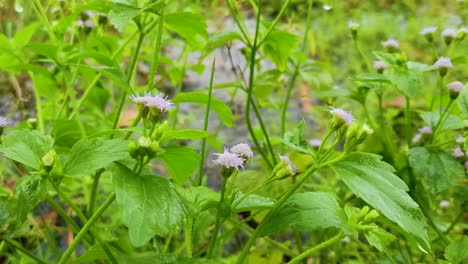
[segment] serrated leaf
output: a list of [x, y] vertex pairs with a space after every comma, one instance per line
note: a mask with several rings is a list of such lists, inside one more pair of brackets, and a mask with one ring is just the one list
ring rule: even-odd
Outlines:
[[214, 208], [218, 206], [220, 199], [220, 194], [204, 186], [191, 186], [187, 188], [178, 188], [179, 193], [181, 193], [187, 203], [187, 206], [190, 212], [191, 217], [195, 217], [201, 212], [206, 210], [210, 208]]
[[460, 176], [464, 175], [464, 170], [462, 165], [449, 154], [439, 149], [434, 148], [416, 147], [409, 150], [409, 161], [414, 172], [427, 188], [434, 194], [440, 194], [448, 190], [447, 189], [455, 184], [455, 179]]
[[369, 244], [374, 247], [378, 250], [382, 252], [386, 251], [389, 244], [396, 239], [396, 237], [390, 233], [380, 228], [376, 228], [371, 230], [364, 233], [365, 236]]
[[17, 32], [16, 33], [14, 37], [12, 42], [15, 47], [18, 51], [20, 50], [29, 43], [33, 35], [37, 32], [37, 28], [42, 24], [38, 22], [36, 22], [28, 25]]
[[273, 206], [275, 202], [276, 201], [268, 197], [264, 197], [259, 195], [253, 194], [248, 195], [247, 197], [238, 204], [236, 203], [245, 195], [241, 192], [239, 191], [234, 194], [236, 196], [233, 200], [233, 204], [237, 204], [235, 208], [232, 208], [232, 213], [236, 213], [254, 210], [262, 210], [267, 209], [273, 207]]
[[[465, 126], [463, 120], [457, 116], [453, 115], [447, 115], [444, 120], [442, 125], [439, 127], [438, 131], [453, 130], [462, 128]], [[439, 112], [425, 112], [421, 114], [421, 118], [432, 128], [434, 129], [437, 124], [438, 120], [440, 119], [440, 115]]]
[[39, 202], [45, 199], [47, 195], [46, 186], [46, 181], [41, 176], [37, 175], [32, 175], [23, 177], [16, 183], [14, 193], [15, 198], [17, 203], [15, 211], [16, 215], [13, 228], [18, 228], [26, 220], [27, 216], [36, 206]]
[[282, 231], [292, 228], [294, 230], [298, 230], [309, 231], [318, 229], [337, 228], [344, 228], [347, 220], [344, 212], [333, 195], [329, 193], [321, 192], [308, 192], [304, 193], [297, 193], [291, 196], [285, 204], [280, 208], [262, 224], [263, 228], [258, 232], [263, 236]]
[[360, 152], [350, 154], [344, 159], [334, 164], [332, 167], [340, 179], [359, 197], [376, 209], [382, 212], [386, 217], [399, 225], [404, 230], [416, 236], [426, 249], [430, 249], [425, 219], [417, 203], [407, 194], [408, 188], [404, 181], [394, 174], [394, 168], [388, 164], [382, 161], [380, 156], [373, 154]]
[[201, 139], [206, 137], [210, 134], [206, 131], [193, 129], [185, 129], [183, 130], [168, 130], [164, 132], [160, 139], [162, 141], [173, 139]]
[[393, 84], [407, 96], [413, 97], [413, 96], [417, 95], [420, 89], [422, 81], [422, 72], [418, 70], [412, 69], [402, 69], [398, 68], [396, 69], [390, 69], [384, 72], [384, 73]]
[[121, 3], [114, 3], [112, 6], [110, 11], [108, 15], [110, 23], [115, 27], [118, 31], [123, 32], [127, 24], [132, 21], [133, 18], [137, 16], [143, 12], [143, 9], [134, 6]]
[[49, 135], [45, 135], [36, 130], [15, 130], [2, 137], [2, 143], [0, 150], [6, 157], [28, 166], [36, 170], [39, 170], [41, 165], [41, 158], [53, 147], [54, 141]]
[[266, 56], [272, 60], [277, 67], [279, 71], [284, 72], [286, 69], [287, 63], [289, 58], [296, 47], [298, 39], [296, 35], [283, 31], [274, 30], [271, 33], [263, 43], [263, 50]]
[[158, 159], [162, 160], [171, 178], [175, 180], [179, 184], [185, 183], [198, 166], [201, 158], [199, 154], [193, 149], [188, 147], [167, 147], [163, 153], [157, 156]]
[[146, 244], [154, 235], [165, 236], [172, 232], [176, 231], [186, 222], [186, 209], [172, 183], [166, 179], [155, 175], [146, 175], [140, 176], [136, 175], [129, 169], [123, 165], [115, 162], [111, 167], [118, 203], [123, 209], [123, 220], [129, 231], [130, 240], [134, 246], [138, 247]]
[[194, 48], [201, 48], [202, 43], [208, 38], [207, 25], [204, 17], [198, 14], [190, 12], [178, 12], [169, 14], [164, 17], [164, 23], [167, 28], [172, 31], [178, 34], [187, 41], [188, 44]]
[[106, 167], [112, 162], [129, 158], [128, 149], [128, 145], [126, 141], [118, 140], [120, 139], [107, 140], [103, 138], [83, 138], [76, 143], [72, 148], [64, 164], [64, 174], [70, 176], [85, 176], [93, 173], [98, 169]]
[[465, 263], [468, 259], [468, 238], [467, 236], [463, 236], [460, 240], [454, 241], [446, 248], [444, 254], [445, 258], [451, 262], [452, 264], [456, 264]]
[[302, 121], [294, 128], [294, 130], [286, 132], [284, 135], [283, 142], [287, 145], [294, 150], [295, 150], [302, 153], [310, 153], [310, 151], [308, 148], [308, 143], [303, 137], [305, 123], [304, 120], [300, 120]]
[[[223, 123], [228, 127], [232, 127], [233, 121], [233, 117], [231, 109], [222, 101], [212, 96], [210, 105], [211, 109], [215, 111], [218, 115]], [[186, 93], [180, 93], [171, 100], [175, 103], [195, 103], [208, 104], [208, 95], [202, 92], [190, 92]]]

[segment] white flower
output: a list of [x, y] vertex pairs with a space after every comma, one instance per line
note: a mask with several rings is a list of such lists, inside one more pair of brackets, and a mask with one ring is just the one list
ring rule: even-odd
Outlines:
[[436, 26], [428, 26], [430, 27], [425, 27], [421, 30], [419, 34], [424, 36], [425, 35], [431, 34], [435, 32], [436, 30], [437, 32], [438, 27]]
[[443, 30], [441, 34], [443, 36], [441, 37], [447, 38], [445, 37], [452, 38], [456, 38], [457, 34], [457, 33], [456, 29], [450, 28], [446, 28], [448, 29]]
[[231, 152], [245, 159], [251, 159], [253, 156], [254, 155], [250, 147], [247, 143], [241, 143], [231, 147], [230, 152]]
[[461, 93], [463, 91], [464, 87], [463, 83], [462, 83], [458, 81], [454, 81], [454, 82], [449, 83], [447, 86], [449, 90], [457, 93]]
[[421, 140], [422, 136], [423, 135], [419, 133], [417, 134], [412, 138], [412, 142], [413, 144], [417, 143]]
[[453, 65], [450, 58], [444, 57], [440, 57], [434, 64], [435, 67], [440, 68], [452, 68], [453, 66]]
[[388, 40], [381, 42], [382, 46], [385, 48], [399, 48], [400, 44], [398, 41], [392, 38], [389, 38]]
[[420, 132], [418, 133], [425, 134], [430, 134], [432, 133], [432, 129], [428, 126], [425, 126], [421, 127], [418, 131]]
[[0, 116], [0, 127], [2, 127], [2, 128], [10, 126], [12, 124], [4, 117]]
[[82, 20], [78, 20], [74, 22], [76, 23], [76, 25], [80, 27], [84, 26], [84, 22]]
[[293, 174], [295, 174], [297, 171], [297, 166], [293, 164], [291, 160], [288, 158], [290, 157], [279, 155], [280, 159], [286, 163], [290, 168]]
[[324, 5], [323, 8], [325, 11], [329, 11], [333, 9], [333, 7], [329, 5]]
[[245, 160], [237, 155], [228, 151], [228, 149], [224, 149], [224, 153], [217, 153], [213, 154], [218, 156], [217, 160], [213, 160], [213, 163], [221, 166], [225, 168], [233, 168], [238, 169], [243, 167], [244, 163]]
[[443, 200], [439, 203], [439, 207], [444, 208], [448, 208], [450, 206], [450, 202], [447, 200]]
[[348, 28], [352, 29], [356, 29], [360, 27], [360, 24], [358, 22], [350, 20], [348, 23]]
[[453, 157], [458, 158], [463, 157], [465, 155], [463, 151], [462, 151], [460, 147], [459, 147], [452, 149], [452, 153]]
[[374, 70], [379, 71], [381, 71], [387, 68], [388, 67], [387, 63], [383, 62], [385, 61], [378, 60], [373, 62], [373, 66]]
[[309, 144], [313, 147], [318, 147], [322, 144], [322, 140], [318, 139], [311, 139], [309, 142]]
[[152, 108], [156, 108], [160, 110], [162, 112], [170, 110], [174, 107], [171, 101], [169, 100], [161, 94], [157, 94], [153, 96], [149, 93], [144, 94], [146, 95], [140, 96], [137, 94], [131, 96], [131, 100], [136, 103], [139, 104], [143, 104], [148, 107]]
[[341, 242], [347, 244], [351, 241], [349, 237], [347, 236], [345, 236], [342, 240], [341, 238]]
[[91, 20], [86, 20], [84, 23], [84, 27], [91, 28], [95, 28], [95, 23]]
[[330, 107], [333, 110], [330, 110], [330, 113], [335, 117], [344, 121], [347, 125], [351, 125], [353, 123], [354, 119], [354, 118], [351, 113], [344, 111], [343, 109]]
[[464, 143], [465, 141], [464, 137], [460, 135], [458, 137], [457, 135], [456, 142], [457, 143]]

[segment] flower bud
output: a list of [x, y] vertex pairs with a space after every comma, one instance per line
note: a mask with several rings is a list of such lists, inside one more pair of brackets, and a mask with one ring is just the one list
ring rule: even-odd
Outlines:
[[457, 31], [457, 39], [459, 40], [463, 40], [468, 33], [468, 29], [467, 27], [463, 27]]
[[453, 67], [453, 65], [450, 58], [444, 57], [440, 57], [434, 64], [434, 65], [438, 70], [441, 77], [444, 77], [446, 74], [448, 70], [448, 69]]
[[459, 95], [463, 92], [464, 88], [464, 84], [458, 81], [455, 81], [450, 83], [447, 86], [449, 90], [449, 94], [451, 99], [453, 100], [457, 99]]
[[349, 113], [345, 111], [342, 109], [330, 107], [331, 108], [330, 113], [332, 114], [332, 118], [330, 122], [330, 126], [332, 130], [332, 131], [336, 131], [340, 129], [341, 127], [345, 126], [346, 128], [351, 125], [354, 121], [354, 117]]
[[433, 35], [437, 30], [438, 28], [435, 26], [429, 26], [431, 27], [427, 27], [423, 28], [420, 32], [420, 35], [424, 36], [428, 42], [433, 42]]
[[441, 34], [443, 38], [446, 45], [449, 46], [456, 37], [457, 39], [457, 31], [455, 29], [451, 28], [446, 28]]
[[280, 159], [280, 160], [276, 165], [273, 170], [271, 179], [278, 180], [284, 179], [293, 176], [297, 173], [297, 168], [287, 156], [285, 156], [279, 155]]
[[364, 206], [360, 211], [357, 218], [358, 218], [358, 221], [360, 221], [367, 215], [370, 210], [371, 209], [367, 206]]
[[375, 210], [371, 210], [364, 218], [363, 221], [362, 219], [363, 224], [368, 224], [372, 223], [379, 217], [379, 213]]
[[350, 20], [348, 23], [348, 28], [350, 29], [351, 33], [352, 36], [354, 40], [357, 38], [358, 28], [359, 30], [360, 24], [358, 22]]
[[128, 148], [129, 154], [132, 158], [136, 158], [138, 155], [138, 148], [137, 144], [133, 141], [132, 141], [128, 143]]
[[45, 154], [41, 159], [43, 167], [45, 168], [48, 173], [52, 168], [54, 164], [56, 156], [57, 156], [55, 150], [51, 150]]
[[396, 59], [397, 66], [398, 65], [402, 67], [406, 67], [407, 59], [408, 61], [406, 54], [404, 53], [399, 53], [395, 55]]
[[388, 64], [386, 62], [379, 60], [373, 62], [373, 66], [374, 70], [375, 70], [379, 73], [382, 74], [384, 71], [388, 66]]
[[108, 18], [106, 14], [102, 13], [98, 13], [98, 24], [102, 26], [103, 26], [107, 25], [108, 21]]
[[388, 50], [390, 52], [394, 52], [398, 51], [399, 47], [400, 47], [400, 43], [396, 40], [392, 38], [389, 38], [388, 40], [381, 42], [382, 46]]
[[155, 140], [159, 140], [167, 129], [168, 127], [168, 121], [164, 121], [163, 123], [158, 125], [151, 136], [151, 138]]

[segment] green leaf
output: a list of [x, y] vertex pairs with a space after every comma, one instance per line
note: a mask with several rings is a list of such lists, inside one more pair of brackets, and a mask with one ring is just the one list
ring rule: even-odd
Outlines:
[[416, 236], [428, 250], [430, 248], [425, 219], [417, 203], [407, 194], [408, 188], [404, 181], [394, 174], [394, 168], [390, 165], [382, 161], [380, 156], [373, 154], [360, 152], [350, 154], [345, 158], [332, 166], [338, 176], [356, 195], [375, 208], [379, 210], [388, 218], [396, 223], [406, 231]]
[[422, 180], [423, 184], [434, 194], [441, 194], [448, 190], [448, 188], [454, 185], [457, 177], [464, 175], [464, 170], [461, 164], [449, 154], [442, 150], [434, 148], [416, 147], [409, 150], [409, 160], [410, 164], [418, 178]]
[[[444, 122], [443, 123], [440, 127], [438, 131], [453, 130], [462, 128], [465, 126], [463, 120], [457, 116], [453, 115], [447, 115]], [[421, 114], [421, 118], [432, 128], [434, 129], [437, 124], [437, 123], [440, 118], [440, 116], [439, 112], [425, 112]]]
[[386, 70], [384, 73], [393, 84], [407, 96], [413, 97], [413, 96], [417, 95], [420, 89], [422, 81], [422, 72], [418, 70], [414, 69], [399, 69], [401, 68], [393, 69]]
[[284, 135], [283, 142], [290, 147], [295, 150], [301, 153], [311, 153], [309, 149], [308, 150], [309, 145], [307, 141], [303, 138], [304, 128], [305, 124], [304, 120], [300, 120], [302, 121], [294, 128], [294, 130], [286, 132]]
[[460, 240], [454, 241], [446, 248], [444, 254], [445, 258], [451, 262], [452, 264], [456, 264], [465, 263], [468, 259], [468, 238], [467, 236], [463, 236]]
[[46, 181], [41, 176], [37, 175], [32, 175], [23, 177], [16, 183], [14, 193], [17, 203], [16, 210], [15, 208], [16, 217], [14, 222], [15, 226], [12, 228], [18, 228], [26, 220], [27, 216], [36, 206], [39, 202], [45, 199], [47, 195], [46, 186]]
[[381, 252], [385, 252], [387, 250], [387, 246], [393, 241], [397, 238], [396, 237], [390, 233], [389, 233], [383, 229], [379, 228], [376, 228], [364, 233], [365, 236], [370, 245], [371, 245]]
[[[231, 109], [222, 101], [212, 96], [210, 105], [211, 109], [215, 111], [218, 115], [223, 123], [228, 127], [232, 127], [233, 123], [233, 115]], [[175, 103], [193, 103], [208, 104], [208, 95], [202, 92], [190, 92], [186, 93], [180, 93], [171, 100]]]
[[164, 149], [165, 151], [157, 156], [158, 159], [162, 160], [171, 178], [175, 180], [179, 184], [185, 183], [198, 166], [201, 158], [199, 154], [193, 149], [188, 147], [169, 147]]
[[186, 129], [184, 130], [166, 130], [163, 134], [160, 139], [162, 141], [173, 139], [200, 139], [205, 138], [210, 134], [206, 131], [193, 129]]
[[200, 58], [199, 57], [200, 60], [204, 58], [214, 50], [220, 47], [225, 44], [234, 40], [240, 40], [243, 38], [236, 32], [229, 31], [225, 32], [222, 32], [214, 35], [210, 37], [202, 51]]
[[143, 9], [138, 8], [134, 6], [129, 5], [120, 3], [114, 3], [108, 15], [110, 23], [115, 27], [118, 31], [123, 32], [127, 24], [132, 21], [133, 18], [137, 16], [143, 12]]
[[15, 47], [18, 51], [20, 50], [29, 43], [33, 35], [37, 32], [37, 28], [42, 24], [38, 22], [36, 22], [28, 25], [17, 32], [16, 33], [14, 37], [12, 42]]
[[183, 187], [177, 189], [179, 193], [183, 196], [185, 200], [191, 216], [193, 218], [197, 217], [197, 215], [203, 211], [207, 210], [207, 209], [216, 207], [219, 203], [220, 199], [220, 194], [206, 187], [202, 186], [191, 186], [187, 188], [181, 188]]
[[175, 12], [177, 13], [172, 13], [165, 16], [164, 19], [165, 26], [170, 30], [175, 32], [187, 41], [188, 44], [194, 48], [200, 48], [202, 47], [201, 43], [205, 41], [208, 38], [207, 25], [204, 17], [198, 14], [193, 13], [189, 12]]
[[263, 228], [258, 232], [263, 236], [292, 228], [294, 230], [302, 230], [307, 231], [319, 229], [336, 228], [343, 228], [347, 221], [344, 212], [333, 195], [329, 193], [321, 192], [307, 192], [305, 193], [297, 193], [291, 196], [286, 203], [269, 217], [263, 225]]
[[391, 83], [391, 82], [385, 75], [376, 73], [365, 73], [367, 74], [363, 74], [353, 77], [353, 78], [359, 81], [366, 82], [378, 82], [387, 83]]
[[115, 162], [111, 167], [113, 175], [113, 180], [116, 188], [117, 202], [123, 209], [123, 220], [129, 231], [130, 240], [134, 246], [138, 247], [146, 244], [154, 235], [165, 236], [172, 232], [176, 231], [186, 222], [186, 209], [181, 200], [172, 183], [166, 179], [158, 176], [152, 175], [137, 176], [129, 169], [123, 165]]
[[41, 165], [41, 159], [48, 151], [52, 149], [54, 141], [48, 134], [47, 136], [36, 130], [17, 130], [9, 133], [2, 138], [2, 143], [0, 150], [6, 157], [28, 166], [36, 170], [39, 170]]
[[468, 114], [468, 89], [464, 89], [464, 90], [459, 96], [457, 100], [457, 103], [462, 113], [466, 115]]
[[266, 56], [272, 60], [280, 71], [285, 72], [288, 60], [295, 48], [298, 40], [297, 36], [287, 32], [275, 30], [271, 32], [271, 33], [263, 43], [263, 50]]
[[[236, 213], [254, 210], [262, 210], [267, 209], [273, 207], [275, 200], [274, 200], [270, 198], [254, 194], [250, 194], [239, 204], [234, 208], [233, 207], [231, 212]], [[233, 204], [237, 204], [237, 200], [238, 201], [245, 195], [241, 192], [239, 191], [234, 194], [235, 196], [234, 201], [233, 199]]]
[[128, 150], [128, 146], [126, 142], [118, 139], [108, 140], [101, 138], [83, 138], [72, 147], [64, 165], [64, 174], [70, 176], [82, 176], [92, 174], [98, 169], [106, 167], [112, 162], [129, 158]]
[[377, 58], [382, 61], [386, 62], [388, 64], [394, 64], [396, 63], [396, 59], [394, 54], [392, 53], [388, 53], [376, 51], [373, 52], [373, 53], [376, 57]]

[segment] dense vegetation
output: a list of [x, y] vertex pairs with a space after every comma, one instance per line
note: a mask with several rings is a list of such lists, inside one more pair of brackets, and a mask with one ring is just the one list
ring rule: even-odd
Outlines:
[[116, 0], [7, 0], [0, 3], [0, 183], [0, 263], [406, 263], [467, 264], [468, 253], [468, 134], [465, 130], [468, 114], [467, 68], [468, 60], [468, 9], [465, 1], [393, 1], [233, 0], [220, 1]]

